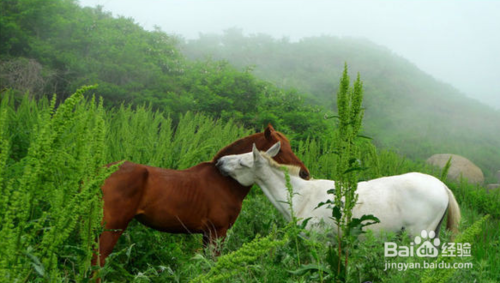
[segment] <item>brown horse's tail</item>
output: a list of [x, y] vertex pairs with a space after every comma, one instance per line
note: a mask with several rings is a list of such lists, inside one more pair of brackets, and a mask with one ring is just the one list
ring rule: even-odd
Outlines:
[[450, 189], [445, 186], [446, 189], [449, 197], [448, 212], [447, 225], [447, 229], [451, 231], [452, 231], [453, 235], [459, 234], [458, 233], [458, 226], [461, 219], [461, 214], [459, 206], [455, 198], [453, 193]]

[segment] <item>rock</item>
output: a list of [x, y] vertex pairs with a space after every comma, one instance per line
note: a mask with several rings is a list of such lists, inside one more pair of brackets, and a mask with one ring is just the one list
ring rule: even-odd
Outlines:
[[425, 161], [429, 164], [437, 166], [443, 169], [450, 157], [452, 157], [451, 164], [450, 168], [448, 172], [448, 179], [451, 180], [456, 181], [460, 180], [460, 176], [468, 180], [469, 183], [479, 184], [483, 184], [484, 180], [484, 175], [480, 168], [466, 158], [458, 155], [452, 154], [435, 154]]

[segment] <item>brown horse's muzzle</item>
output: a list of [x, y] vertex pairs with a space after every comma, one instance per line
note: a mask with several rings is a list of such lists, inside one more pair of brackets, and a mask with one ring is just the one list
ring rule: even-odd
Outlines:
[[307, 180], [309, 180], [310, 176], [308, 172], [302, 169], [301, 169], [299, 173], [299, 175], [302, 179]]

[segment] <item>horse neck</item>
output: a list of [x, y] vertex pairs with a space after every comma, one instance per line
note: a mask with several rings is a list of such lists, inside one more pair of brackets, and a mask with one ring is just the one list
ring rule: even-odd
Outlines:
[[208, 173], [216, 179], [215, 183], [225, 184], [220, 186], [220, 187], [225, 189], [227, 193], [239, 201], [242, 202], [249, 192], [252, 186], [245, 186], [240, 184], [239, 182], [232, 178], [227, 176], [223, 176], [213, 162], [204, 162], [197, 165], [192, 168], [198, 167], [198, 169], [201, 167], [205, 168], [205, 170], [209, 170]]
[[246, 153], [252, 151], [252, 147], [254, 142], [259, 149], [261, 145], [260, 141], [264, 133], [257, 133], [252, 135], [242, 138], [234, 142], [222, 149], [216, 154], [212, 160], [212, 163], [215, 163], [219, 159], [224, 156], [229, 155]]
[[[270, 201], [285, 217], [289, 221], [291, 221], [291, 217], [290, 206], [287, 202], [289, 197], [289, 193], [286, 184], [285, 175], [283, 171], [279, 169], [275, 168], [264, 168], [265, 173], [259, 175], [265, 177], [261, 178], [257, 178], [256, 182]], [[290, 183], [292, 186], [293, 193], [292, 196], [300, 192], [303, 185], [304, 180], [294, 175], [290, 175]], [[296, 198], [292, 198], [292, 206], [294, 210], [297, 205]]]
[[249, 193], [252, 186], [244, 186], [239, 183], [235, 180], [231, 178], [227, 178], [232, 183], [230, 193], [240, 201], [243, 202], [244, 199], [248, 194]]

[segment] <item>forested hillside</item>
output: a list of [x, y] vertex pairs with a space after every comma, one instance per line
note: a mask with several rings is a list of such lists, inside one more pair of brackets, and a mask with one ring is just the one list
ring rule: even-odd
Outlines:
[[306, 38], [294, 43], [286, 39], [276, 39], [264, 34], [246, 36], [240, 29], [231, 29], [220, 35], [212, 34], [200, 35], [200, 39], [187, 42], [182, 49], [189, 58], [225, 60], [242, 69], [252, 65], [257, 76], [285, 89], [295, 89], [304, 94], [309, 104], [322, 106], [325, 111], [335, 108], [333, 97], [337, 90], [344, 62], [348, 63], [351, 71], [360, 73], [364, 84], [365, 92], [365, 129], [368, 135], [374, 138], [375, 143], [385, 148], [390, 148], [415, 159], [425, 159], [436, 153], [453, 153], [465, 156], [480, 166], [488, 178], [500, 168], [500, 113], [467, 97], [451, 86], [443, 83], [423, 72], [410, 62], [383, 47], [362, 39], [331, 37], [329, 36]]
[[105, 105], [109, 107], [127, 103], [139, 104], [144, 103], [151, 104], [154, 109], [160, 109], [176, 120], [187, 111], [202, 112], [215, 118], [232, 119], [247, 127], [260, 129], [269, 123], [293, 136], [304, 139], [308, 136], [319, 137], [327, 131], [327, 124], [318, 110], [302, 103], [301, 97], [293, 90], [285, 91], [269, 83], [257, 79], [250, 70], [238, 70], [226, 62], [209, 60], [195, 61], [188, 60], [179, 52], [177, 40], [159, 30], [151, 32], [146, 31], [131, 19], [117, 18], [99, 8], [81, 8], [75, 0], [27, 0], [23, 1], [1, 1], [0, 6], [0, 88], [14, 88], [21, 94], [27, 91], [36, 98], [57, 93], [62, 100], [82, 85], [98, 84], [95, 94], [104, 97]]
[[175, 120], [186, 111], [202, 112], [215, 118], [232, 119], [244, 126], [257, 129], [271, 123], [295, 139], [318, 138], [328, 134], [333, 121], [322, 119], [334, 109], [335, 96], [343, 66], [346, 61], [352, 73], [359, 72], [364, 83], [365, 93], [365, 130], [378, 146], [395, 150], [412, 158], [424, 159], [435, 153], [453, 153], [465, 156], [480, 166], [488, 178], [500, 168], [500, 122], [500, 113], [461, 95], [452, 87], [437, 81], [388, 49], [363, 40], [331, 37], [307, 38], [297, 42], [274, 39], [267, 35], [245, 36], [237, 29], [228, 30], [224, 35], [204, 35], [198, 40], [185, 44], [159, 30], [147, 32], [130, 18], [116, 18], [99, 8], [80, 8], [74, 0], [28, 0], [24, 1], [1, 1], [0, 6], [0, 88], [14, 88], [20, 93], [29, 92], [34, 98], [57, 93], [62, 100], [81, 85], [98, 84], [95, 94], [105, 97], [105, 106], [116, 106], [122, 103], [151, 104], [153, 108], [163, 110]]

